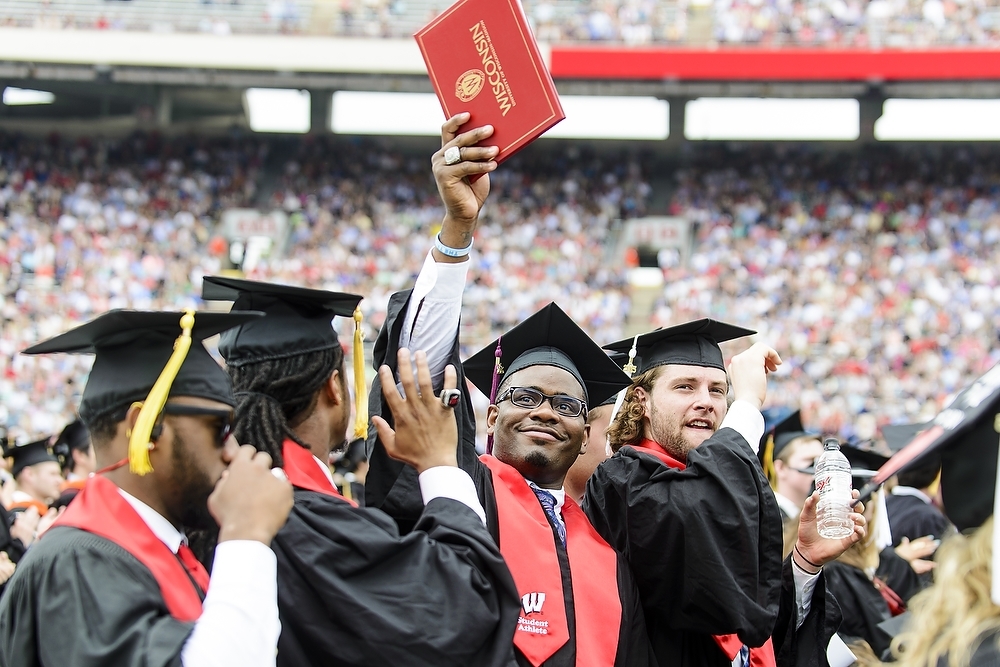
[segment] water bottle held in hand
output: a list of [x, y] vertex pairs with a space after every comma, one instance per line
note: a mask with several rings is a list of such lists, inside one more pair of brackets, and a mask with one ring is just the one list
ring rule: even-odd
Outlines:
[[840, 442], [835, 438], [827, 438], [824, 442], [824, 451], [815, 463], [815, 486], [819, 494], [817, 509], [817, 525], [820, 536], [829, 539], [841, 539], [849, 536], [855, 531], [850, 516], [852, 500], [852, 479], [850, 462], [840, 450]]

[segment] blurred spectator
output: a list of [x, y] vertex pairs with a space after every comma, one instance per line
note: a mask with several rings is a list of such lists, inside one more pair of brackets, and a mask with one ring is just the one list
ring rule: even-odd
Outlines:
[[[539, 39], [548, 42], [608, 42], [630, 44], [669, 44], [753, 46], [770, 47], [795, 46], [860, 48], [995, 45], [1000, 39], [1000, 9], [992, 2], [977, 0], [524, 0], [524, 9]], [[331, 16], [314, 0], [174, 0], [173, 15], [149, 11], [144, 2], [116, 4], [114, 17], [106, 16], [107, 4], [101, 0], [77, 0], [60, 11], [49, 3], [18, 3], [5, 24], [48, 28], [78, 28], [229, 33], [299, 33], [308, 29], [310, 33], [377, 38], [383, 37], [406, 38], [450, 4], [426, 0], [340, 0]]]
[[[936, 415], [953, 393], [1000, 360], [996, 334], [1000, 311], [1000, 156], [986, 149], [876, 149], [838, 152], [757, 146], [735, 152], [707, 145], [693, 148], [672, 184], [660, 173], [657, 197], [696, 224], [696, 245], [686, 265], [672, 254], [661, 263], [666, 283], [644, 329], [708, 316], [754, 328], [781, 352], [784, 363], [769, 384], [769, 405], [800, 405], [805, 426], [843, 436], [872, 437], [883, 424]], [[279, 207], [289, 215], [288, 247], [258, 263], [246, 277], [364, 294], [366, 340], [373, 341], [391, 293], [412, 283], [443, 215], [425, 156], [406, 154], [372, 141], [349, 142], [307, 138], [294, 145], [272, 181], [261, 181], [271, 146], [260, 139], [164, 139], [140, 135], [121, 141], [39, 141], [0, 135], [0, 424], [8, 423], [15, 438], [57, 432], [72, 419], [91, 359], [84, 356], [24, 358], [16, 352], [112, 308], [174, 309], [197, 305], [202, 276], [226, 268], [216, 224], [223, 209], [245, 206]], [[624, 269], [613, 261], [614, 221], [645, 215], [652, 195], [650, 165], [626, 152], [611, 158], [557, 145], [520, 154], [491, 176], [493, 188], [473, 250], [478, 256], [465, 294], [462, 339], [471, 352], [554, 299], [599, 342], [621, 339], [632, 306]]]
[[653, 316], [653, 325], [666, 325], [706, 316], [760, 329], [760, 337], [782, 352], [783, 365], [769, 383], [768, 402], [772, 405], [800, 405], [805, 426], [845, 437], [871, 438], [876, 426], [935, 415], [955, 392], [1000, 360], [997, 332], [1000, 321], [1000, 200], [1000, 160], [987, 149], [894, 149], [886, 147], [851, 153], [760, 148], [735, 152], [705, 147], [689, 167], [677, 172], [670, 212], [698, 223], [698, 243], [687, 268], [665, 268], [666, 286]]

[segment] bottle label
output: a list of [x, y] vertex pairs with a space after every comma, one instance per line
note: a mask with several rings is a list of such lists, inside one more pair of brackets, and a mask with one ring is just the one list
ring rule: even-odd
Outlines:
[[815, 488], [821, 495], [829, 490], [831, 479], [829, 475], [823, 478], [815, 480]]

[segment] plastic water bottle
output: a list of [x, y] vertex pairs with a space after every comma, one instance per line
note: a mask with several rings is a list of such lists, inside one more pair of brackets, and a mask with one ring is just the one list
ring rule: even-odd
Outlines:
[[821, 537], [831, 539], [840, 539], [850, 536], [854, 531], [853, 523], [849, 517], [853, 501], [851, 467], [847, 458], [840, 450], [840, 442], [834, 438], [827, 438], [824, 442], [824, 451], [815, 463], [815, 486], [819, 494], [817, 509], [817, 521], [818, 531]]

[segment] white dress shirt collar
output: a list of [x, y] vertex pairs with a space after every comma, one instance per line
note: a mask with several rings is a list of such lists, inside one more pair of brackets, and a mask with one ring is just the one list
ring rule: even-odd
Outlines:
[[774, 495], [776, 502], [781, 510], [791, 519], [797, 518], [801, 510], [801, 508], [792, 500], [775, 491]]
[[530, 480], [525, 479], [532, 489], [538, 489], [546, 492], [552, 495], [555, 500], [555, 511], [561, 518], [561, 509], [564, 505], [566, 496], [564, 487], [559, 489], [543, 489]]
[[119, 494], [127, 501], [155, 535], [159, 539], [176, 555], [180, 545], [186, 542], [186, 537], [161, 515], [146, 504], [118, 487]]
[[891, 491], [892, 495], [917, 497], [927, 504], [932, 506], [933, 502], [932, 499], [925, 493], [919, 489], [907, 486], [896, 486]]
[[319, 458], [313, 455], [313, 459], [323, 472], [326, 477], [335, 490], [339, 491], [338, 487], [334, 481], [332, 474], [328, 466], [323, 463]]

